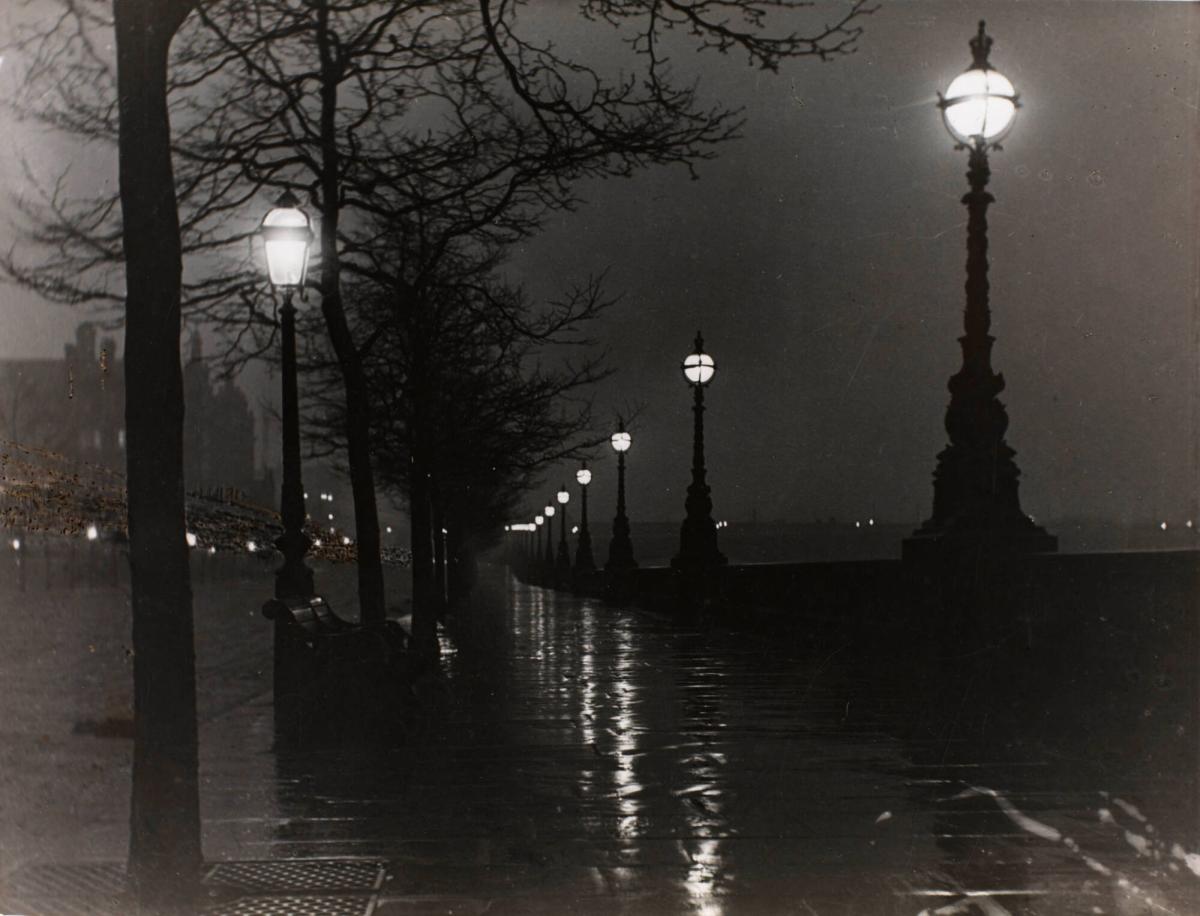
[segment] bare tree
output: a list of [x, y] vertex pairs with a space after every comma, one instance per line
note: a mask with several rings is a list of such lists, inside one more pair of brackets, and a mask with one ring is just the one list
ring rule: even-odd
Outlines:
[[[606, 74], [535, 35], [537, 17], [515, 0], [342, 0], [229, 0], [203, 8], [177, 44], [169, 73], [184, 250], [193, 256], [185, 295], [198, 314], [236, 327], [235, 338], [253, 354], [265, 346], [262, 336], [246, 336], [248, 323], [269, 334], [271, 323], [257, 278], [241, 256], [241, 269], [204, 270], [205, 263], [244, 244], [254, 223], [239, 215], [263, 188], [287, 188], [308, 194], [320, 216], [319, 281], [322, 315], [344, 380], [347, 459], [354, 493], [363, 620], [380, 623], [384, 605], [370, 438], [372, 402], [342, 287], [342, 275], [375, 256], [370, 217], [423, 219], [425, 238], [436, 247], [467, 236], [509, 241], [535, 232], [546, 211], [574, 206], [573, 183], [587, 176], [626, 175], [649, 165], [678, 163], [690, 168], [738, 133], [740, 114], [723, 106], [704, 106], [694, 85], [674, 82], [666, 47], [673, 32], [719, 54], [738, 50], [753, 65], [774, 70], [783, 59], [810, 56], [827, 59], [852, 51], [867, 0], [850, 0], [842, 17], [807, 34], [769, 25], [809, 5], [799, 0], [582, 0], [578, 12], [626, 44], [631, 70]], [[2, 264], [11, 276], [60, 298], [95, 301], [119, 294], [105, 271], [122, 240], [111, 228], [112, 209], [102, 198], [73, 204], [52, 188], [38, 205], [24, 203], [39, 242], [58, 247], [69, 272], [42, 269], [12, 255]], [[83, 27], [69, 33], [86, 52], [85, 76], [55, 84], [58, 62], [49, 39], [25, 42], [40, 53], [34, 74], [60, 103], [48, 117], [60, 128], [100, 137], [116, 135], [110, 99], [106, 104], [102, 58]], [[59, 0], [73, 16], [88, 0]]]

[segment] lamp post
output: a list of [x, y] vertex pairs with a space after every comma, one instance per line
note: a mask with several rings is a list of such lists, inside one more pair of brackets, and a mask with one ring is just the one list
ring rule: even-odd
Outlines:
[[535, 516], [536, 536], [536, 543], [533, 556], [530, 565], [530, 579], [536, 581], [540, 582], [541, 578], [540, 572], [542, 561], [542, 532], [545, 519], [542, 515]]
[[559, 585], [569, 585], [571, 572], [571, 563], [566, 534], [567, 518], [567, 504], [570, 498], [565, 483], [555, 495], [560, 508], [560, 539], [558, 549], [556, 569], [556, 577]]
[[706, 480], [703, 433], [704, 389], [716, 373], [715, 361], [703, 349], [703, 340], [698, 330], [694, 343], [694, 351], [685, 358], [681, 367], [685, 378], [693, 390], [693, 440], [692, 479], [687, 491], [685, 506], [686, 515], [681, 527], [680, 552], [672, 561], [672, 566], [677, 569], [695, 570], [725, 565], [726, 559], [718, 549], [716, 527], [711, 515], [712, 509], [711, 492]]
[[283, 300], [280, 315], [282, 362], [282, 445], [283, 472], [281, 486], [280, 508], [284, 531], [275, 543], [283, 556], [283, 564], [276, 572], [275, 593], [277, 598], [307, 598], [313, 595], [313, 573], [303, 562], [310, 543], [304, 532], [305, 512], [301, 465], [296, 356], [294, 292], [299, 288], [302, 298], [309, 251], [313, 235], [309, 219], [292, 193], [286, 190], [262, 221], [260, 233], [264, 241], [269, 277], [273, 289], [282, 290]]
[[576, 479], [580, 487], [581, 501], [581, 516], [575, 562], [575, 573], [586, 573], [594, 570], [594, 561], [592, 553], [587, 514], [587, 490], [592, 478], [592, 472], [588, 470], [586, 460], [576, 474]]
[[624, 428], [624, 423], [620, 422], [618, 431], [611, 436], [610, 443], [618, 458], [618, 481], [616, 514], [613, 521], [608, 560], [605, 569], [609, 572], [623, 572], [636, 567], [630, 535], [629, 523], [626, 515], [625, 496], [625, 454], [631, 446], [631, 436]]
[[544, 557], [543, 562], [546, 584], [553, 585], [555, 572], [555, 556], [552, 541], [552, 520], [557, 511], [552, 502], [544, 507], [543, 513], [547, 521], [547, 532]]
[[986, 189], [990, 176], [988, 155], [1012, 127], [1019, 99], [1010, 81], [989, 65], [991, 42], [982, 20], [971, 42], [972, 66], [953, 80], [939, 104], [946, 127], [960, 149], [968, 150], [968, 192], [962, 199], [968, 210], [964, 334], [960, 339], [963, 366], [947, 383], [951, 396], [944, 423], [950, 442], [938, 455], [934, 479], [933, 515], [904, 543], [905, 558], [919, 558], [937, 546], [986, 546], [1018, 552], [1055, 551], [1057, 539], [1035, 524], [1020, 508], [1018, 490], [1020, 472], [1005, 438], [1009, 420], [1004, 406], [997, 397], [1005, 386], [1003, 375], [992, 370], [988, 270], [987, 207], [994, 199]]

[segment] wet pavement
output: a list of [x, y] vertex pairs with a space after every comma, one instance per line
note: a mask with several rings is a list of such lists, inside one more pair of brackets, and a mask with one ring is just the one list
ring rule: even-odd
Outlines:
[[[201, 637], [203, 810], [206, 854], [212, 861], [355, 862], [379, 870], [378, 883], [352, 897], [325, 896], [326, 912], [372, 912], [380, 916], [416, 913], [972, 914], [1200, 913], [1200, 861], [1195, 844], [1194, 774], [1120, 771], [1088, 763], [1115, 735], [1095, 735], [1095, 754], [1052, 755], [991, 729], [985, 742], [965, 726], [973, 699], [948, 677], [945, 697], [907, 689], [908, 668], [840, 644], [817, 652], [783, 638], [678, 623], [646, 613], [525, 586], [497, 573], [444, 639], [444, 679], [422, 685], [420, 711], [400, 745], [296, 749], [276, 740], [261, 654], [270, 636], [218, 652]], [[75, 859], [120, 857], [125, 840], [121, 799], [102, 795], [56, 820], [81, 823], [80, 841], [43, 850]], [[90, 737], [114, 762], [129, 745]], [[914, 701], [937, 707], [938, 715], [914, 715]], [[9, 833], [8, 848], [34, 857]]]

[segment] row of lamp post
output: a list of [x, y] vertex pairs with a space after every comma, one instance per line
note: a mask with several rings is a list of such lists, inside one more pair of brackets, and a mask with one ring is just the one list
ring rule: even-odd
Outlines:
[[[947, 548], [1026, 553], [1055, 551], [1058, 542], [1020, 509], [1015, 453], [1004, 440], [1009, 418], [998, 396], [1005, 386], [1003, 376], [992, 369], [988, 269], [987, 208], [994, 198], [987, 190], [990, 174], [988, 155], [1010, 131], [1020, 102], [1011, 82], [991, 66], [989, 56], [993, 42], [982, 21], [970, 43], [973, 63], [952, 82], [937, 104], [957, 148], [968, 151], [968, 193], [961, 199], [968, 209], [966, 301], [961, 368], [948, 382], [951, 399], [944, 420], [950, 443], [938, 454], [932, 515], [904, 544], [905, 558], [926, 558]], [[704, 457], [704, 389], [717, 372], [714, 359], [704, 352], [701, 335], [697, 332], [694, 351], [684, 359], [682, 370], [693, 391], [693, 441], [692, 478], [687, 493], [678, 554], [672, 560], [672, 568], [695, 575], [724, 566], [727, 560], [718, 548]], [[618, 456], [617, 506], [606, 571], [620, 572], [635, 568], [625, 506], [625, 454], [633, 440], [622, 424], [610, 441]], [[587, 526], [581, 529], [581, 553]], [[566, 545], [560, 545], [560, 562]]]
[[[717, 547], [717, 527], [712, 518], [711, 492], [706, 480], [703, 433], [703, 389], [715, 376], [716, 366], [712, 357], [704, 352], [702, 335], [697, 331], [693, 351], [683, 360], [682, 371], [693, 392], [693, 446], [692, 479], [685, 504], [686, 516], [681, 529], [679, 554], [672, 561], [673, 567], [692, 574], [724, 565], [727, 560]], [[562, 586], [575, 581], [595, 570], [587, 514], [587, 489], [592, 479], [592, 472], [584, 461], [575, 476], [580, 488], [581, 514], [575, 561], [572, 565], [567, 538], [567, 506], [571, 496], [564, 483], [556, 495], [557, 507], [549, 503], [533, 521], [533, 531], [537, 533], [536, 564], [546, 571], [541, 578]], [[625, 479], [625, 456], [632, 445], [632, 436], [620, 420], [617, 431], [611, 435], [610, 444], [617, 457], [617, 502], [605, 571], [611, 575], [621, 576], [636, 568], [626, 508]], [[553, 533], [548, 531], [543, 559], [540, 528], [552, 519], [557, 510], [560, 516], [560, 530], [557, 560], [552, 552], [550, 539]], [[520, 525], [515, 531], [531, 533], [528, 525]]]
[[[1011, 128], [1019, 102], [1013, 84], [990, 65], [991, 40], [982, 21], [970, 43], [973, 62], [938, 101], [944, 121], [958, 148], [968, 150], [968, 192], [962, 199], [968, 210], [966, 303], [962, 346], [963, 366], [949, 381], [951, 397], [944, 422], [950, 441], [937, 458], [932, 516], [905, 543], [905, 555], [918, 555], [933, 545], [965, 538], [1027, 551], [1053, 551], [1058, 542], [1020, 510], [1015, 453], [1004, 440], [1009, 418], [998, 397], [1005, 379], [991, 368], [991, 350], [986, 211], [994, 197], [986, 190], [990, 175], [988, 155]], [[294, 294], [303, 291], [313, 233], [310, 220], [291, 191], [286, 191], [260, 225], [271, 287], [283, 293], [280, 314], [282, 370], [283, 468], [280, 503], [284, 532], [276, 542], [284, 560], [276, 575], [276, 596], [282, 598], [309, 597], [313, 592], [312, 572], [303, 561], [310, 543], [304, 533], [305, 509], [301, 475]], [[694, 351], [683, 360], [683, 374], [693, 389], [693, 461], [678, 554], [671, 562], [676, 569], [694, 571], [722, 566], [727, 561], [718, 548], [704, 457], [703, 390], [716, 374], [715, 361], [705, 352], [698, 332]], [[633, 441], [623, 423], [610, 439], [618, 458], [617, 507], [606, 570], [623, 573], [636, 567], [625, 508], [625, 455]], [[571, 572], [571, 564], [566, 537], [566, 506], [571, 496], [564, 485], [555, 498], [562, 510], [557, 561], [547, 532], [545, 566], [556, 569], [560, 581]], [[574, 568], [589, 571], [594, 567], [586, 515], [586, 492], [592, 476], [585, 464], [576, 475], [581, 488], [581, 527]], [[556, 513], [550, 504], [536, 523], [538, 529]]]

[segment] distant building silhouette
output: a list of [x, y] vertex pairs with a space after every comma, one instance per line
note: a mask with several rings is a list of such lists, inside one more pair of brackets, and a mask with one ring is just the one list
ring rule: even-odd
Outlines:
[[[75, 341], [65, 345], [63, 359], [14, 359], [0, 361], [0, 437], [57, 452], [71, 460], [90, 463], [125, 472], [125, 384], [123, 359], [118, 358], [116, 340], [107, 336], [98, 340], [95, 325], [85, 321], [77, 327]], [[190, 356], [184, 369], [185, 416], [185, 485], [190, 492], [221, 490], [241, 491], [250, 501], [273, 505], [269, 474], [260, 480], [255, 467], [255, 422], [246, 397], [232, 381], [214, 384], [197, 335], [192, 338]]]

